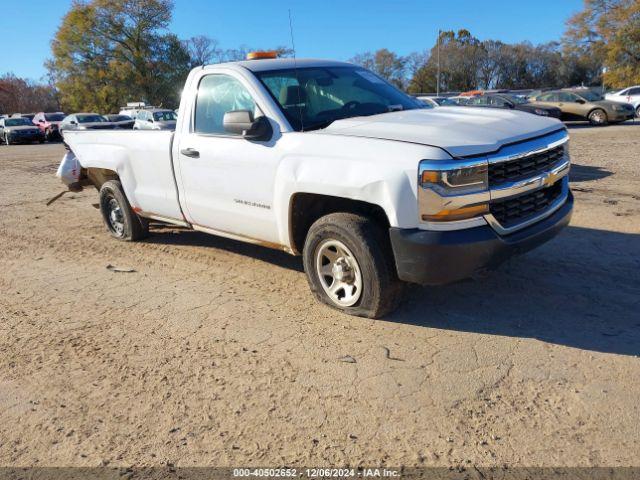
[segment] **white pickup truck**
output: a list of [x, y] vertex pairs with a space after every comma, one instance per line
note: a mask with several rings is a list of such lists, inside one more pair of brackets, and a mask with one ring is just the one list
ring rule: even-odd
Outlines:
[[494, 267], [510, 256], [530, 249], [555, 236], [570, 220], [573, 202], [568, 184], [569, 158], [566, 129], [559, 121], [516, 111], [454, 107], [431, 108], [400, 91], [366, 69], [347, 63], [320, 60], [260, 59], [195, 68], [189, 75], [183, 92], [175, 131], [68, 131], [64, 140], [81, 164], [81, 183], [94, 185], [99, 191], [102, 216], [111, 235], [122, 240], [138, 240], [147, 236], [150, 219], [302, 255], [309, 286], [320, 301], [353, 315], [377, 318], [391, 312], [400, 301], [403, 281], [431, 285], [453, 282]]

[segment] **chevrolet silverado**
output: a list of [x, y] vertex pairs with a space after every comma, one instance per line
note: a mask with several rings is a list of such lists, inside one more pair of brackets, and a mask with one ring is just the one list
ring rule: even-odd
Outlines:
[[573, 202], [568, 182], [569, 159], [567, 130], [558, 120], [512, 110], [426, 106], [360, 66], [334, 61], [271, 58], [250, 60], [195, 68], [188, 77], [182, 95], [175, 131], [65, 131], [65, 141], [81, 166], [81, 183], [94, 185], [99, 191], [101, 212], [108, 232], [120, 240], [136, 241], [147, 237], [150, 219], [302, 255], [308, 283], [317, 299], [346, 313], [373, 318], [384, 316], [398, 306], [404, 282], [432, 285], [451, 283], [495, 267], [512, 255], [525, 252], [555, 236], [570, 220]]

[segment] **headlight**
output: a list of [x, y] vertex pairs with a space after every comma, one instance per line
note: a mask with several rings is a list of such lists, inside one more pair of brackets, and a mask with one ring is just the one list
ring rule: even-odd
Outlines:
[[535, 114], [542, 116], [548, 116], [549, 114], [550, 113], [546, 110], [536, 108], [535, 111], [534, 109]]
[[420, 213], [422, 221], [437, 222], [460, 220], [476, 217], [488, 213], [488, 203], [489, 199], [488, 186], [488, 166], [486, 161], [466, 163], [462, 161], [422, 161], [419, 166], [419, 203]]

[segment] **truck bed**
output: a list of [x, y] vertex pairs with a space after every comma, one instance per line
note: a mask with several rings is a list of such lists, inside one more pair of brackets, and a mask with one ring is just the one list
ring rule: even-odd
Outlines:
[[64, 134], [65, 142], [77, 157], [83, 169], [96, 168], [111, 170], [117, 173], [122, 180], [124, 190], [134, 210], [145, 216], [179, 220], [184, 220], [181, 212], [175, 180], [171, 152], [174, 133], [170, 131], [157, 131], [105, 130], [103, 131], [69, 131]]

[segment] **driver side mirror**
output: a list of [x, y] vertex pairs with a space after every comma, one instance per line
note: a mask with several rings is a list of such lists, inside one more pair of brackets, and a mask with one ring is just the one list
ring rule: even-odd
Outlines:
[[73, 125], [77, 125], [77, 122], [74, 120], [73, 120], [69, 122], [71, 123], [69, 124]]
[[223, 126], [225, 131], [232, 134], [239, 135], [250, 140], [267, 140], [271, 138], [273, 132], [270, 122], [264, 115], [254, 119], [253, 112], [246, 110], [230, 111], [225, 113], [223, 119]]
[[584, 104], [586, 103], [585, 100], [581, 99], [576, 99], [575, 102], [579, 104]]

